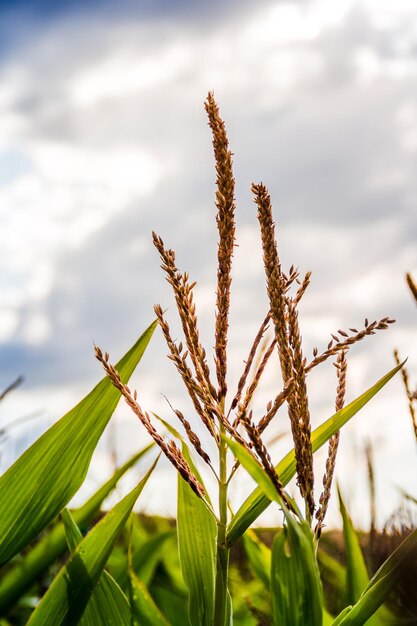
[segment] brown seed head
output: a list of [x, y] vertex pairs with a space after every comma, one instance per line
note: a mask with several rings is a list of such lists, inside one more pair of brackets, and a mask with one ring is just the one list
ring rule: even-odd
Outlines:
[[218, 211], [216, 219], [219, 233], [217, 284], [215, 344], [217, 378], [219, 386], [219, 395], [220, 401], [226, 396], [227, 388], [226, 380], [227, 366], [227, 356], [226, 351], [229, 320], [231, 273], [232, 260], [235, 238], [235, 221], [234, 214], [235, 210], [234, 187], [235, 183], [233, 175], [232, 156], [229, 146], [225, 125], [220, 116], [218, 106], [214, 99], [213, 93], [209, 93], [205, 105], [212, 133], [215, 162], [217, 177], [216, 206]]

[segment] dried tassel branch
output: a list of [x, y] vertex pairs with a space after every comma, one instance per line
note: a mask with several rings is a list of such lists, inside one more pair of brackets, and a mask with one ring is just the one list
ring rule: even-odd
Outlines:
[[305, 368], [307, 372], [337, 353], [346, 349], [360, 341], [367, 336], [372, 335], [378, 330], [386, 330], [390, 324], [395, 323], [395, 320], [388, 317], [386, 317], [379, 321], [380, 322], [375, 321], [370, 324], [365, 319], [365, 328], [359, 332], [355, 329], [348, 329], [356, 334], [349, 336], [345, 331], [339, 330], [338, 332], [345, 338], [342, 340], [335, 334], [332, 335], [334, 341], [330, 342], [326, 351], [314, 358]]
[[252, 191], [255, 196], [254, 200], [258, 209], [258, 216], [261, 232], [263, 255], [271, 314], [274, 326], [284, 384], [292, 377], [291, 353], [288, 343], [286, 316], [286, 285], [282, 274], [275, 237], [275, 226], [273, 221], [272, 208], [270, 197], [265, 186], [261, 183], [252, 185]]
[[234, 398], [231, 404], [230, 411], [235, 409], [239, 402], [248, 376], [258, 348], [263, 336], [267, 329], [271, 317], [269, 311], [260, 327], [252, 345], [248, 358], [246, 362], [244, 370], [239, 380], [237, 390]]
[[291, 392], [293, 391], [294, 379], [290, 378], [285, 385], [283, 390], [277, 395], [273, 402], [269, 403], [266, 414], [262, 417], [257, 426], [257, 428], [260, 434], [265, 430], [275, 416], [279, 409], [284, 403], [287, 399]]
[[298, 290], [297, 291], [295, 296], [292, 301], [294, 306], [298, 306], [299, 303], [301, 299], [305, 293], [310, 283], [311, 277], [311, 272], [307, 272]]
[[216, 431], [213, 414], [206, 410], [206, 392], [194, 379], [191, 371], [186, 362], [186, 359], [176, 345], [171, 336], [169, 326], [164, 317], [162, 309], [159, 305], [155, 305], [154, 310], [165, 338], [168, 347], [170, 352], [169, 357], [174, 363], [183, 381], [197, 413], [208, 430], [213, 437], [218, 438]]
[[286, 505], [290, 508], [293, 508], [289, 502], [283, 486], [275, 469], [268, 451], [262, 441], [257, 428], [252, 423], [252, 415], [244, 415], [242, 418], [242, 422], [247, 432], [250, 439], [251, 445], [256, 452], [262, 465], [272, 482], [278, 494]]
[[175, 263], [175, 255], [174, 251], [165, 249], [162, 239], [153, 231], [153, 242], [159, 253], [162, 261], [162, 269], [167, 273], [167, 280], [173, 289], [176, 303], [190, 357], [194, 367], [199, 384], [207, 389], [215, 400], [217, 396], [216, 391], [210, 381], [210, 373], [206, 358], [206, 353], [200, 342], [197, 320], [193, 298], [193, 290], [195, 283], [189, 285], [188, 278], [188, 274], [181, 274], [178, 270]]
[[[413, 393], [410, 387], [409, 380], [409, 376], [407, 370], [404, 365], [401, 369], [402, 378], [408, 401], [408, 406], [416, 439], [417, 441], [417, 426], [416, 401], [416, 393]], [[396, 349], [394, 353], [395, 360], [398, 366], [401, 363], [398, 351]]]
[[205, 494], [204, 489], [192, 472], [187, 462], [173, 440], [167, 444], [153, 426], [147, 413], [143, 411], [137, 401], [137, 395], [136, 391], [132, 394], [128, 386], [124, 384], [118, 372], [113, 365], [109, 364], [109, 357], [108, 353], [103, 354], [100, 348], [96, 346], [94, 348], [96, 357], [101, 363], [106, 374], [114, 386], [120, 391], [128, 405], [137, 416], [151, 437], [185, 480], [197, 496], [204, 498]]
[[[245, 365], [244, 371], [239, 381], [237, 391], [230, 408], [229, 412], [235, 408], [239, 402], [250, 370], [258, 348], [263, 336], [267, 329], [271, 318], [270, 310], [262, 323], [254, 341]], [[293, 300], [294, 305], [297, 306], [304, 294], [310, 282], [311, 276], [311, 272], [307, 272]], [[298, 271], [291, 266], [288, 279], [284, 274], [283, 276], [286, 282], [286, 290], [287, 292], [291, 285], [298, 277]], [[280, 400], [283, 394], [279, 394], [274, 402], [278, 402], [275, 412], [268, 421], [268, 423], [281, 405]], [[272, 354], [273, 347], [277, 344], [275, 338], [268, 349], [268, 353]], [[285, 320], [288, 321], [288, 313], [285, 311]], [[285, 393], [283, 402], [289, 394]]]
[[212, 93], [209, 92], [205, 105], [212, 133], [215, 163], [217, 178], [216, 205], [218, 212], [216, 218], [219, 235], [217, 283], [216, 317], [215, 340], [216, 370], [219, 389], [219, 402], [223, 401], [227, 392], [226, 376], [227, 372], [227, 356], [226, 352], [229, 321], [231, 274], [232, 259], [235, 240], [235, 220], [234, 216], [235, 208], [234, 188], [235, 184], [232, 166], [232, 154], [230, 150], [226, 131], [224, 123], [220, 116], [217, 104]]
[[246, 414], [248, 409], [266, 366], [274, 350], [275, 346], [275, 341], [272, 341], [262, 358], [260, 363], [255, 373], [251, 384], [247, 387], [244, 399], [242, 403], [238, 407], [238, 412], [234, 424], [236, 428], [242, 418], [242, 416]]
[[294, 385], [294, 390], [289, 399], [289, 414], [294, 442], [297, 470], [298, 484], [302, 495], [306, 503], [310, 516], [314, 515], [315, 504], [314, 499], [314, 486], [313, 453], [311, 439], [311, 426], [306, 383], [305, 360], [303, 356], [297, 310], [293, 302], [288, 301], [288, 310], [289, 343], [292, 350], [292, 358]]
[[417, 304], [417, 286], [414, 281], [410, 273], [407, 273], [406, 276], [406, 280], [409, 288]]
[[23, 376], [19, 376], [1, 392], [0, 396], [0, 400], [3, 400], [7, 395], [18, 387], [22, 384], [24, 380]]
[[[275, 228], [270, 197], [264, 184], [253, 184], [252, 189], [258, 209], [258, 219], [260, 223], [264, 262], [271, 313], [275, 328], [275, 336], [277, 343], [284, 385], [294, 377], [294, 388], [292, 393], [288, 395], [288, 408], [294, 444], [297, 467], [298, 484], [310, 515], [314, 513], [314, 502], [313, 489], [314, 477], [312, 463], [312, 454], [310, 434], [310, 422], [305, 384], [305, 364], [302, 355], [298, 327], [298, 322], [295, 316], [296, 307], [287, 308], [287, 300], [285, 288], [285, 282], [282, 274], [275, 237]], [[303, 283], [300, 293], [300, 299], [307, 288], [310, 277], [308, 274]], [[295, 367], [293, 361], [294, 357], [298, 360]], [[290, 347], [290, 336], [293, 342]]]
[[193, 431], [190, 423], [185, 417], [182, 412], [174, 408], [168, 398], [164, 396], [168, 404], [179, 420], [183, 426], [186, 433], [188, 439], [195, 450], [200, 457], [213, 469], [211, 464], [211, 460], [209, 456], [202, 447], [200, 439], [197, 434]]
[[[319, 539], [322, 529], [324, 520], [327, 510], [330, 497], [332, 481], [333, 479], [336, 459], [340, 436], [340, 430], [329, 440], [328, 454], [325, 473], [323, 479], [323, 491], [320, 497], [319, 502], [320, 506], [316, 514], [316, 518], [318, 522], [315, 531]], [[337, 371], [338, 381], [335, 404], [335, 408], [336, 412], [342, 409], [344, 405], [346, 390], [347, 358], [346, 359], [347, 351], [343, 351], [338, 354], [336, 363], [335, 363]]]
[[283, 278], [286, 282], [286, 292], [288, 292], [291, 286], [294, 282], [299, 282], [298, 280], [299, 276], [299, 272], [298, 269], [293, 266], [291, 266], [288, 276], [286, 274], [282, 273]]

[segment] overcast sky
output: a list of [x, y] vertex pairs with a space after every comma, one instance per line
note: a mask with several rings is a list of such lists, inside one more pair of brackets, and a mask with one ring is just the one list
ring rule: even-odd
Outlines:
[[[0, 378], [3, 388], [20, 373], [26, 382], [0, 406], [3, 425], [35, 410], [42, 414], [28, 426], [13, 430], [15, 444], [3, 449], [2, 462], [6, 466], [20, 448], [85, 395], [102, 375], [92, 351], [93, 340], [118, 360], [153, 319], [153, 303], [161, 302], [173, 327], [179, 329], [172, 300], [149, 235], [154, 228], [176, 252], [179, 265], [198, 281], [196, 296], [204, 340], [210, 352], [213, 340], [216, 245], [213, 156], [203, 105], [208, 90], [214, 90], [228, 128], [236, 174], [238, 243], [233, 276], [230, 382], [236, 381], [255, 332], [267, 309], [255, 208], [250, 193], [250, 182], [262, 180], [271, 190], [284, 269], [292, 264], [313, 272], [312, 284], [300, 307], [305, 352], [326, 347], [332, 331], [390, 315], [398, 324], [355, 347], [350, 354], [348, 400], [352, 400], [392, 367], [394, 346], [407, 356], [413, 380], [417, 379], [417, 312], [404, 283], [404, 271], [417, 272], [417, 21], [414, 1], [347, 0], [226, 2], [21, 2], [0, 2], [0, 294]], [[337, 474], [357, 523], [367, 523], [366, 469], [363, 458], [364, 441], [371, 438], [375, 448], [380, 524], [398, 505], [397, 485], [415, 492], [416, 447], [399, 376], [344, 429]], [[189, 409], [158, 331], [135, 377], [143, 406], [172, 418], [162, 393], [178, 408]], [[94, 460], [88, 486], [99, 485], [110, 471], [106, 452], [114, 439], [120, 462], [147, 440], [133, 417], [121, 406]], [[334, 369], [330, 364], [310, 377], [313, 422], [316, 426], [334, 411]], [[145, 510], [174, 513], [172, 469], [162, 464], [163, 488], [151, 488], [143, 498]], [[259, 399], [261, 407], [274, 392], [277, 376], [273, 365]], [[234, 494], [234, 505], [250, 487], [243, 474]], [[276, 461], [289, 447], [288, 437], [276, 445]], [[276, 432], [287, 432], [285, 413], [277, 421]], [[328, 523], [339, 523], [333, 510]]]

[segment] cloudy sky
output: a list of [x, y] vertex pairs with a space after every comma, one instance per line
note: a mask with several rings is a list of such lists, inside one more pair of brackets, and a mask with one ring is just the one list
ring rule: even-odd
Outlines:
[[[150, 238], [153, 229], [177, 252], [178, 264], [198, 281], [196, 296], [204, 341], [209, 351], [212, 345], [216, 247], [213, 156], [203, 105], [208, 90], [214, 90], [227, 126], [235, 163], [238, 237], [233, 280], [230, 384], [237, 379], [253, 336], [267, 309], [255, 209], [250, 193], [250, 181], [264, 181], [272, 194], [283, 265], [313, 271], [312, 284], [300, 308], [305, 351], [326, 346], [333, 331], [389, 315], [398, 319], [395, 327], [353, 348], [350, 359], [348, 399], [352, 400], [393, 366], [392, 350], [396, 345], [409, 360], [410, 373], [417, 379], [417, 320], [415, 307], [404, 285], [404, 271], [417, 272], [417, 20], [412, 0], [344, 0], [212, 2], [125, 1], [0, 2], [0, 286], [0, 375], [3, 388], [21, 373], [26, 383], [1, 404], [2, 426], [34, 412], [31, 422], [14, 429], [0, 459], [5, 467], [19, 450], [81, 398], [102, 375], [92, 352], [93, 340], [117, 360], [152, 320], [155, 301], [168, 308], [169, 322], [178, 329], [173, 303]], [[415, 493], [416, 449], [399, 376], [344, 431], [337, 473], [356, 522], [366, 524], [367, 490], [363, 450], [366, 439], [374, 443], [381, 525], [398, 504], [398, 484]], [[189, 409], [158, 332], [135, 376], [144, 407], [171, 417], [164, 393], [177, 408]], [[121, 406], [95, 457], [87, 489], [100, 484], [111, 470], [107, 452], [114, 446], [120, 462], [147, 440], [133, 417]], [[335, 387], [334, 370], [330, 363], [310, 377], [313, 422], [315, 426], [332, 413]], [[175, 510], [172, 470], [163, 464], [159, 470], [163, 486], [144, 493], [144, 509], [170, 514]], [[262, 406], [274, 392], [276, 372], [273, 365], [258, 400]], [[234, 505], [251, 487], [243, 474], [234, 491]], [[275, 448], [276, 459], [287, 450], [290, 441], [284, 437]], [[289, 428], [282, 413], [275, 430], [284, 433]], [[333, 510], [328, 523], [339, 523]]]

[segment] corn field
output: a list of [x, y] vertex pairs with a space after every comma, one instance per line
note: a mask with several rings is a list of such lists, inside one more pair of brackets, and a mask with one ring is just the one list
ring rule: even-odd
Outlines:
[[[251, 188], [258, 218], [269, 310], [259, 312], [259, 329], [253, 340], [236, 388], [230, 388], [228, 342], [234, 249], [237, 244], [233, 164], [226, 129], [213, 94], [209, 93], [205, 105], [213, 144], [216, 178], [216, 221], [218, 233], [214, 360], [201, 342], [191, 276], [177, 267], [175, 253], [156, 232], [152, 237], [166, 279], [173, 292], [183, 336], [178, 341], [170, 330], [170, 313], [157, 303], [154, 310], [156, 318], [124, 357], [115, 364], [104, 348], [95, 346], [95, 355], [104, 370], [104, 378], [92, 391], [37, 440], [0, 478], [0, 621], [2, 625], [56, 626], [91, 625], [190, 626], [271, 625], [280, 626], [349, 626], [417, 623], [415, 588], [401, 597], [401, 591], [417, 572], [417, 529], [399, 529], [397, 538], [371, 528], [371, 546], [355, 530], [339, 489], [332, 481], [344, 425], [361, 412], [395, 375], [402, 375], [410, 413], [417, 439], [416, 395], [400, 355], [396, 351], [394, 368], [387, 357], [386, 374], [347, 405], [345, 401], [350, 352], [358, 342], [372, 341], [395, 321], [388, 317], [373, 321], [365, 320], [362, 328], [340, 329], [309, 355], [305, 354], [298, 313], [311, 280], [309, 271], [303, 277], [294, 264], [286, 273], [281, 264], [270, 195], [264, 183], [253, 183]], [[139, 426], [149, 435], [149, 445], [137, 453], [79, 508], [70, 510], [66, 506], [84, 483], [94, 450], [122, 397]], [[193, 412], [187, 416], [173, 406], [170, 422], [152, 413], [152, 407], [144, 407], [140, 393], [128, 386], [130, 378], [146, 350], [152, 350], [152, 336], [156, 331], [163, 334], [168, 355], [192, 404]], [[163, 454], [177, 475], [177, 519], [151, 518], [132, 512]], [[335, 362], [334, 413], [313, 430], [308, 389], [310, 372], [329, 360]], [[109, 511], [102, 511], [102, 504], [118, 483], [139, 461], [147, 466], [140, 483]], [[259, 415], [252, 402], [272, 356], [277, 356], [274, 394]], [[282, 459], [274, 459], [267, 441], [275, 432], [278, 416], [291, 432], [293, 446]], [[248, 474], [258, 486], [232, 513], [229, 497], [238, 473]], [[331, 497], [338, 498], [344, 533], [326, 532], [326, 515]], [[270, 506], [281, 512], [282, 526], [265, 530], [256, 527], [257, 518]], [[315, 470], [314, 453], [324, 446], [328, 448], [324, 476]], [[215, 489], [208, 489], [202, 475], [211, 472]], [[417, 299], [417, 290], [410, 274], [406, 277], [411, 294]], [[373, 481], [372, 450], [368, 450], [369, 482]], [[294, 478], [297, 494], [292, 496], [287, 487]]]

